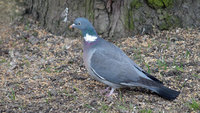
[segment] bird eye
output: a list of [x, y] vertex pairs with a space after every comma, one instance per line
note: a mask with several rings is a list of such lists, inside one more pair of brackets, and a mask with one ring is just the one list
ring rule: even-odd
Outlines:
[[79, 23], [78, 21], [78, 25], [81, 25], [80, 21]]

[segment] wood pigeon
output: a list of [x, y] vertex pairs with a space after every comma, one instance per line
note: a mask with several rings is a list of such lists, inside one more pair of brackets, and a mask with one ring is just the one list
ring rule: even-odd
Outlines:
[[97, 32], [96, 31], [90, 22], [85, 18], [80, 17], [80, 18], [75, 19], [74, 23], [68, 28], [76, 28], [82, 31], [83, 39], [84, 37], [83, 48], [83, 57], [84, 63], [90, 75], [98, 81], [99, 81], [111, 87], [110, 93], [106, 95], [108, 96], [112, 95], [115, 89], [117, 88], [130, 87], [137, 86], [145, 88], [150, 90], [156, 93], [160, 96], [164, 98], [169, 100], [173, 100], [178, 96], [180, 92], [170, 89], [164, 86], [161, 81], [160, 81], [151, 75], [147, 73], [141, 68], [124, 53], [123, 51], [113, 44], [109, 42], [98, 36]]

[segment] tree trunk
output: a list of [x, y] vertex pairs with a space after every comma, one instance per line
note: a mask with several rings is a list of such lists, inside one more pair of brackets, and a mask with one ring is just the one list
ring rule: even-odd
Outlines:
[[105, 37], [112, 37], [116, 38], [121, 37], [132, 36], [135, 34], [148, 34], [152, 33], [152, 25], [162, 30], [166, 30], [177, 27], [200, 27], [200, 0], [26, 0], [27, 8], [28, 12], [37, 20], [39, 21], [42, 26], [51, 32], [58, 35], [77, 36], [77, 30], [73, 31], [69, 30], [68, 27], [73, 21], [76, 17], [85, 17], [89, 19], [93, 24], [99, 34]]

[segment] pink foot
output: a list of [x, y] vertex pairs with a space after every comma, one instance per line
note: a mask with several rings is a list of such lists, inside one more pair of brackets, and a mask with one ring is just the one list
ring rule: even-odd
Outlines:
[[113, 93], [115, 89], [116, 88], [112, 88], [110, 92], [111, 93], [106, 94], [106, 97], [110, 97]]
[[108, 87], [105, 89], [100, 91], [101, 95], [102, 94], [108, 91], [110, 87]]

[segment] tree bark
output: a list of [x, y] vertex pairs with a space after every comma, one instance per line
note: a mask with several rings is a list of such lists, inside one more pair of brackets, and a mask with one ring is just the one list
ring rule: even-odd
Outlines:
[[98, 33], [104, 37], [111, 37], [115, 38], [122, 37], [132, 36], [136, 34], [148, 34], [152, 33], [153, 25], [161, 30], [166, 30], [177, 27], [200, 27], [200, 0], [167, 0], [163, 0], [159, 5], [155, 3], [161, 0], [26, 0], [27, 8], [28, 12], [33, 16], [33, 18], [40, 22], [41, 26], [42, 26], [51, 32], [58, 35], [75, 36], [79, 35], [77, 30], [72, 31], [67, 28], [72, 23], [75, 18], [80, 17], [86, 17], [92, 22]]

